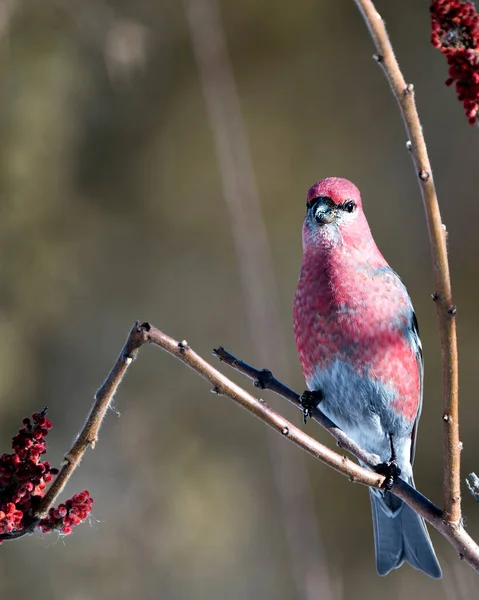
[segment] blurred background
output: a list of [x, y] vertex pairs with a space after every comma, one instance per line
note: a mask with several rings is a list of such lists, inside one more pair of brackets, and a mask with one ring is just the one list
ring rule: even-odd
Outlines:
[[[46, 0], [0, 1], [0, 428], [1, 452], [6, 451], [23, 418], [47, 404], [54, 427], [49, 436], [49, 460], [58, 465], [87, 414], [95, 392], [112, 365], [135, 318], [149, 321], [178, 339], [185, 338], [206, 359], [218, 344], [257, 366], [272, 368], [277, 376], [300, 392], [304, 389], [292, 332], [292, 303], [301, 261], [301, 228], [306, 190], [316, 180], [331, 175], [348, 177], [360, 187], [368, 218], [379, 247], [407, 284], [417, 310], [426, 356], [425, 400], [414, 469], [419, 490], [441, 504], [442, 452], [440, 350], [432, 295], [434, 288], [424, 215], [399, 113], [383, 75], [371, 58], [373, 46], [353, 1], [159, 0]], [[376, 576], [368, 493], [279, 438], [228, 400], [214, 395], [200, 378], [159, 349], [146, 347], [118, 393], [94, 451], [88, 449], [63, 498], [88, 487], [95, 500], [92, 518], [69, 537], [34, 535], [0, 547], [0, 597], [71, 600], [122, 599], [340, 600], [353, 597], [394, 598], [429, 592], [437, 600], [477, 597], [479, 579], [434, 530], [431, 534], [444, 570], [444, 580], [435, 582], [406, 565], [384, 579]], [[463, 474], [479, 469], [477, 389], [478, 343], [478, 130], [469, 126], [453, 91], [443, 85], [448, 73], [442, 55], [430, 46], [428, 1], [378, 2], [406, 78], [414, 83], [448, 235], [459, 330]], [[469, 533], [479, 540], [479, 508], [470, 493], [464, 492], [464, 512]], [[300, 412], [264, 391], [266, 401], [299, 424]], [[306, 431], [331, 446], [334, 441], [311, 421]], [[218, 364], [221, 370], [254, 391], [250, 383]]]

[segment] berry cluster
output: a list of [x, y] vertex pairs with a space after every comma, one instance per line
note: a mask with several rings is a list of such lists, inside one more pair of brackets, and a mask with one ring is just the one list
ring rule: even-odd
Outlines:
[[455, 83], [459, 101], [463, 103], [466, 115], [470, 124], [476, 124], [479, 110], [479, 17], [472, 2], [463, 2], [459, 0], [433, 0], [430, 7], [432, 31], [431, 40], [432, 44], [446, 56], [449, 67], [449, 75], [445, 85], [451, 85]]
[[[43, 497], [46, 487], [58, 473], [58, 469], [52, 468], [49, 462], [40, 460], [47, 450], [46, 437], [53, 424], [46, 418], [46, 409], [23, 420], [23, 426], [12, 440], [13, 453], [0, 455], [0, 540], [13, 536], [31, 526], [34, 521], [34, 515], [39, 499]], [[51, 509], [47, 517], [38, 523], [40, 530], [46, 534], [56, 528], [65, 534], [70, 533], [72, 527], [85, 519], [91, 510], [92, 501], [88, 492], [83, 491], [55, 509]]]
[[90, 496], [88, 490], [76, 494], [70, 499], [56, 508], [50, 508], [47, 517], [41, 520], [38, 526], [43, 533], [49, 533], [53, 530], [59, 530], [64, 534], [70, 534], [73, 526], [77, 525], [86, 519], [92, 508], [93, 500]]

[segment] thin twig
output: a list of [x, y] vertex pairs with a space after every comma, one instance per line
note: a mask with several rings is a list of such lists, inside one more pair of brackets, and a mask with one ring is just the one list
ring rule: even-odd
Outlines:
[[190, 348], [185, 340], [180, 343], [149, 324], [144, 322], [143, 326], [147, 332], [148, 341], [159, 346], [183, 362], [210, 383], [215, 394], [227, 396], [241, 406], [305, 451], [334, 469], [346, 476], [351, 480], [369, 486], [380, 488], [384, 485], [384, 477], [358, 465], [345, 456], [340, 455], [318, 442], [270, 408], [265, 402], [254, 397], [229, 379], [213, 367]]
[[94, 403], [84, 425], [71, 448], [65, 456], [62, 468], [36, 509], [34, 517], [38, 519], [43, 518], [54, 503], [80, 462], [85, 452], [88, 447], [94, 448], [98, 437], [98, 433], [109, 406], [128, 368], [136, 357], [141, 346], [145, 341], [144, 332], [138, 321], [131, 330], [127, 340], [120, 354], [103, 384], [96, 393]]
[[439, 207], [426, 146], [414, 98], [414, 89], [412, 84], [406, 84], [393, 51], [383, 20], [376, 10], [372, 0], [355, 0], [369, 30], [377, 51], [375, 58], [382, 67], [398, 103], [405, 125], [409, 140], [408, 144], [421, 190], [427, 220], [436, 289], [435, 298], [441, 339], [443, 386], [444, 462], [444, 518], [447, 522], [459, 523], [461, 518], [460, 464], [461, 443], [459, 437], [458, 404], [458, 361], [455, 316], [457, 310], [452, 301], [451, 284], [447, 254], [446, 231], [442, 223]]
[[479, 477], [473, 472], [471, 473], [470, 473], [466, 479], [466, 483], [469, 490], [476, 500], [478, 503], [479, 501]]
[[[300, 396], [274, 377], [270, 370], [266, 369], [258, 370], [247, 363], [237, 358], [222, 347], [214, 349], [213, 354], [223, 362], [234, 369], [252, 379], [255, 387], [269, 390], [284, 398], [301, 410], [303, 410], [300, 400]], [[313, 412], [312, 418], [337, 440], [338, 446], [350, 453], [363, 463], [373, 469], [379, 464], [380, 460], [379, 456], [368, 453], [351, 439], [345, 433], [317, 408]]]

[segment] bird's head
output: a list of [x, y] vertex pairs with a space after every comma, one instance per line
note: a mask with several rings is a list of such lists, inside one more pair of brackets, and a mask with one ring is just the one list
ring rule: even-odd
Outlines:
[[334, 245], [342, 240], [364, 234], [364, 225], [369, 232], [363, 211], [360, 193], [357, 187], [347, 179], [330, 177], [316, 183], [308, 190], [306, 205], [307, 210], [303, 230], [303, 243], [305, 247], [321, 245]]

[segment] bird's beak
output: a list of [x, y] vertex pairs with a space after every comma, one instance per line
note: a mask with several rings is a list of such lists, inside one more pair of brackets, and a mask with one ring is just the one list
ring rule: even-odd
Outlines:
[[336, 217], [336, 210], [327, 204], [322, 202], [318, 202], [313, 208], [313, 216], [316, 221], [319, 225], [323, 225], [332, 223]]

